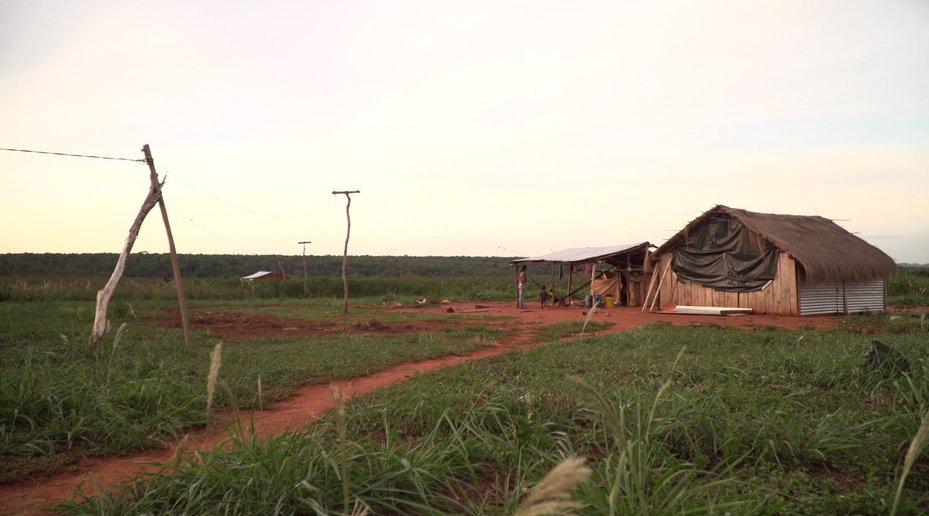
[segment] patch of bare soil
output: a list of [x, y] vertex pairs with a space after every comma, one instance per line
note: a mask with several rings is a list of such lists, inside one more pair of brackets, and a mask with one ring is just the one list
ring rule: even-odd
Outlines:
[[[389, 309], [452, 315], [452, 321], [420, 321], [398, 324], [381, 323], [375, 319], [352, 323], [336, 318], [326, 321], [292, 320], [275, 316], [219, 312], [200, 312], [193, 314], [192, 321], [195, 328], [212, 332], [226, 339], [249, 338], [268, 336], [313, 336], [379, 332], [390, 333], [429, 332], [452, 325], [475, 324], [474, 316], [492, 316], [479, 319], [480, 324], [505, 330], [504, 337], [495, 345], [479, 349], [467, 354], [399, 364], [379, 372], [350, 380], [302, 387], [297, 395], [254, 414], [254, 429], [259, 436], [267, 436], [281, 431], [295, 430], [310, 424], [324, 412], [334, 407], [332, 388], [338, 388], [346, 399], [363, 395], [422, 373], [532, 347], [539, 343], [532, 341], [534, 331], [541, 326], [585, 319], [585, 309], [574, 307], [516, 309], [512, 303], [495, 302], [476, 305], [463, 303], [452, 305], [453, 312], [447, 312], [448, 306]], [[38, 514], [51, 505], [73, 498], [77, 487], [81, 486], [89, 493], [111, 488], [120, 482], [144, 473], [157, 471], [175, 455], [178, 443], [168, 443], [164, 448], [126, 457], [86, 458], [70, 469], [51, 475], [38, 475], [17, 484], [0, 485], [0, 514]], [[696, 324], [743, 328], [833, 328], [835, 319], [830, 317], [779, 317], [759, 315], [735, 316], [709, 316], [652, 314], [633, 308], [600, 309], [592, 319], [613, 324], [608, 328], [597, 331], [601, 334], [624, 331], [655, 322], [664, 322], [674, 325]], [[190, 441], [185, 445], [187, 450], [209, 449], [226, 436], [229, 415], [218, 417], [214, 424], [192, 432]], [[176, 312], [144, 320], [149, 323], [174, 327], [180, 324]], [[454, 321], [455, 314], [470, 318]]]
[[[349, 323], [338, 318], [326, 321], [291, 319], [265, 314], [250, 314], [234, 312], [202, 311], [192, 313], [190, 317], [191, 326], [195, 329], [209, 332], [228, 340], [249, 339], [263, 337], [324, 336], [334, 336], [361, 333], [405, 334], [414, 333], [426, 333], [455, 324], [442, 321], [421, 321], [397, 323], [386, 323], [373, 319]], [[164, 309], [160, 316], [150, 316], [139, 318], [142, 322], [170, 328], [180, 328], [181, 324], [177, 309]]]

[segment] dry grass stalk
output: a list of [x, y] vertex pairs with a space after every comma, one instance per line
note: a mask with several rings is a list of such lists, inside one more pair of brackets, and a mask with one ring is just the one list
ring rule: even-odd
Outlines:
[[349, 478], [349, 471], [347, 454], [346, 435], [345, 406], [341, 391], [334, 385], [332, 389], [332, 394], [336, 407], [336, 416], [339, 440], [340, 464], [341, 476], [343, 492], [343, 512], [349, 514], [350, 487]]
[[114, 353], [118, 346], [119, 342], [126, 331], [128, 326], [128, 322], [123, 322], [118, 329], [115, 338], [114, 336], [113, 348]]
[[208, 377], [207, 392], [207, 404], [206, 409], [210, 412], [213, 401], [220, 369], [222, 362], [221, 356], [222, 348], [222, 341], [220, 341], [214, 348], [210, 356], [211, 360]]
[[905, 458], [903, 468], [897, 488], [892, 508], [890, 514], [893, 515], [897, 512], [899, 502], [905, 482], [914, 463], [921, 453], [927, 442], [929, 442], [929, 411], [923, 417], [920, 426], [911, 442]]
[[185, 434], [184, 436], [178, 444], [174, 453], [167, 463], [169, 466], [171, 472], [175, 471], [181, 464], [181, 463], [188, 454], [188, 447], [190, 438], [190, 434]]
[[516, 516], [532, 516], [558, 514], [564, 514], [581, 507], [580, 503], [569, 499], [572, 491], [580, 484], [588, 479], [591, 473], [590, 468], [586, 467], [584, 458], [569, 457], [554, 467], [530, 493], [516, 511]]
[[372, 513], [370, 509], [361, 499], [356, 499], [355, 504], [351, 513], [351, 516], [367, 516]]
[[581, 334], [582, 335], [584, 334], [586, 327], [592, 318], [594, 314], [598, 309], [596, 302], [594, 302], [592, 306], [587, 313], [582, 327]]

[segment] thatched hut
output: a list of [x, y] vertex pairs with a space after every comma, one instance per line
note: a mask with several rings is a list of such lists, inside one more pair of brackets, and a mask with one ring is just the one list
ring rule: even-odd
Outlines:
[[753, 313], [788, 315], [828, 314], [879, 311], [885, 310], [886, 279], [896, 271], [896, 264], [888, 255], [842, 228], [831, 220], [822, 217], [757, 213], [718, 205], [697, 218], [659, 247], [653, 257], [657, 264], [653, 272], [658, 279], [656, 287], [661, 306], [700, 306], [734, 308], [751, 308]]

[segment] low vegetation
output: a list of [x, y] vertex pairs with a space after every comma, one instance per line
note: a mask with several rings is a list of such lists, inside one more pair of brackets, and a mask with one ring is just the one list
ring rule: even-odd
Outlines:
[[896, 305], [919, 306], [929, 306], [929, 266], [902, 266], [896, 275], [889, 280], [887, 288], [888, 303]]
[[[115, 311], [113, 325], [128, 323], [121, 331], [112, 330], [105, 343], [94, 351], [87, 350], [86, 342], [94, 306], [85, 302], [36, 302], [32, 303], [0, 303], [0, 441], [0, 457], [5, 465], [0, 481], [10, 481], [35, 470], [52, 471], [75, 459], [78, 454], [124, 454], [175, 439], [183, 430], [205, 423], [206, 380], [210, 353], [220, 337], [202, 331], [195, 332], [192, 346], [186, 346], [178, 331], [136, 322], [125, 305]], [[230, 389], [217, 392], [216, 406], [249, 408], [287, 396], [301, 385], [364, 375], [397, 363], [459, 353], [492, 344], [497, 333], [477, 323], [455, 330], [424, 334], [383, 335], [363, 331], [373, 325], [368, 314], [361, 312], [341, 322], [346, 334], [326, 337], [266, 337], [239, 339], [223, 343], [223, 379]], [[323, 312], [331, 308], [327, 303], [302, 303], [304, 313]], [[159, 310], [142, 305], [133, 310], [140, 318]], [[259, 376], [262, 383], [261, 399], [258, 394]]]
[[[751, 331], [653, 326], [629, 333], [584, 338], [426, 374], [363, 398], [327, 416], [305, 432], [282, 434], [264, 442], [240, 437], [228, 449], [182, 454], [170, 469], [134, 482], [122, 492], [87, 498], [75, 510], [112, 513], [184, 513], [267, 512], [326, 514], [365, 507], [374, 514], [399, 513], [511, 514], [527, 500], [526, 493], [556, 465], [577, 456], [585, 458], [591, 477], [578, 485], [572, 496], [582, 514], [661, 514], [707, 512], [815, 514], [886, 513], [892, 509], [905, 454], [929, 407], [929, 352], [924, 346], [928, 332], [913, 324], [908, 331], [880, 337], [909, 361], [909, 372], [866, 366], [862, 359], [870, 338], [851, 332], [760, 330]], [[896, 511], [902, 514], [922, 514], [929, 508], [929, 462], [914, 459]]]
[[[533, 337], [552, 345], [430, 373], [353, 401], [301, 432], [283, 433], [262, 441], [248, 436], [249, 409], [291, 394], [297, 386], [366, 374], [399, 362], [467, 351], [494, 343], [502, 331], [480, 318], [425, 333], [390, 334], [365, 331], [381, 324], [429, 322], [443, 315], [376, 311], [365, 306], [411, 305], [419, 299], [490, 300], [513, 297], [508, 269], [498, 276], [353, 277], [351, 315], [340, 319], [341, 279], [322, 276], [303, 280], [243, 283], [236, 278], [188, 280], [192, 311], [248, 314], [343, 325], [348, 331], [328, 336], [256, 336], [223, 340], [220, 377], [225, 387], [216, 390], [213, 410], [241, 409], [231, 443], [206, 452], [180, 452], [163, 471], [138, 479], [120, 489], [61, 508], [78, 513], [375, 513], [529, 514], [550, 501], [584, 514], [724, 513], [767, 514], [926, 513], [929, 509], [929, 466], [924, 448], [929, 430], [929, 320], [923, 310], [842, 317], [836, 331], [651, 326], [628, 333], [601, 335], [608, 323], [593, 321], [540, 327]], [[179, 330], [153, 324], [173, 307], [174, 286], [158, 278], [125, 278], [111, 307], [112, 328], [105, 344], [90, 352], [85, 346], [100, 278], [0, 277], [0, 458], [5, 466], [0, 482], [15, 481], [37, 471], [55, 471], [85, 455], [118, 455], [175, 441], [210, 418], [206, 405], [210, 354], [221, 337], [204, 331], [195, 332], [192, 346], [184, 346]], [[905, 267], [887, 286], [890, 304], [929, 306], [929, 271]], [[907, 367], [873, 367], [863, 358], [872, 339], [878, 339], [904, 357]]]

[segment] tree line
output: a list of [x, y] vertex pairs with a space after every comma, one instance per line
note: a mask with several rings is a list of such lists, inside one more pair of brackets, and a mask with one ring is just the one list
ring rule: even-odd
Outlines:
[[[234, 255], [180, 254], [179, 259], [184, 277], [203, 278], [240, 277], [259, 271], [283, 271], [288, 277], [303, 277], [305, 263], [307, 276], [337, 276], [341, 274], [342, 257], [333, 255], [305, 256], [283, 255]], [[349, 257], [349, 271], [351, 275], [376, 277], [395, 276], [452, 277], [457, 276], [498, 276], [511, 274], [510, 257], [428, 256], [377, 256], [362, 255]], [[91, 253], [73, 254], [51, 253], [0, 254], [0, 276], [7, 275], [105, 276], [111, 274], [119, 256], [115, 253]], [[125, 276], [145, 278], [172, 278], [170, 256], [165, 253], [138, 253], [129, 255]]]

